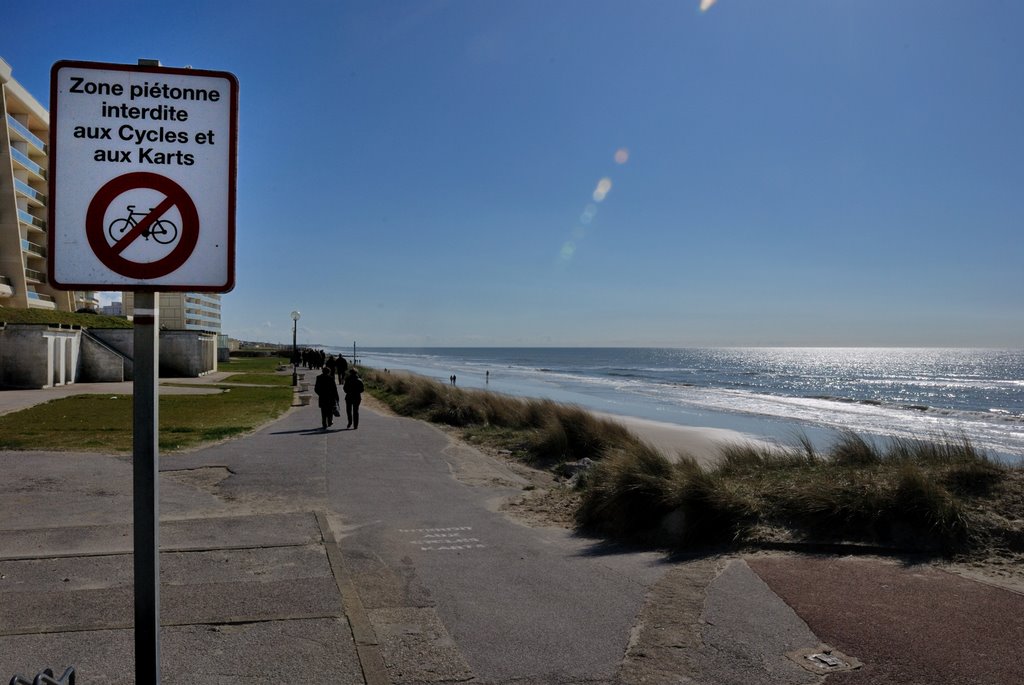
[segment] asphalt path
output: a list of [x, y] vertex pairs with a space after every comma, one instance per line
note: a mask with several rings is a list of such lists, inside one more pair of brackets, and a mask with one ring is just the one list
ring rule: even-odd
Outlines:
[[295, 413], [274, 427], [278, 435], [308, 436], [313, 452], [323, 457], [324, 495], [352, 582], [378, 641], [390, 682], [569, 683], [677, 683], [793, 685], [820, 682], [820, 677], [797, 664], [786, 652], [816, 648], [821, 641], [741, 560], [706, 558], [690, 563], [669, 560], [663, 553], [624, 548], [579, 536], [562, 529], [525, 526], [499, 510], [501, 501], [520, 494], [528, 484], [503, 464], [449, 438], [447, 434], [426, 423], [365, 410], [360, 429], [307, 433], [320, 418], [313, 408]]
[[[277, 682], [287, 672], [304, 682], [653, 683], [780, 685], [820, 683], [825, 672], [809, 665], [808, 656], [825, 650], [864, 667], [828, 675], [829, 682], [958, 683], [1022, 683], [1016, 661], [1024, 613], [1020, 595], [935, 570], [879, 561], [783, 556], [668, 558], [658, 553], [618, 548], [559, 529], [526, 526], [500, 510], [501, 501], [521, 493], [529, 484], [506, 465], [452, 439], [432, 425], [364, 408], [359, 430], [320, 429], [319, 410], [299, 406], [252, 434], [198, 450], [160, 455], [161, 550], [166, 682], [191, 682], [210, 674], [253, 682]], [[42, 665], [76, 663], [97, 682], [131, 682], [130, 560], [131, 465], [129, 456], [0, 451], [0, 676], [38, 671]]]
[[619, 554], [560, 530], [527, 528], [494, 511], [496, 498], [521, 492], [524, 483], [495, 462], [488, 470], [477, 456], [450, 442], [445, 434], [422, 422], [365, 412], [359, 429], [325, 434], [329, 507], [345, 524], [340, 544], [362, 599], [397, 681], [475, 678], [484, 682], [559, 682], [610, 681], [615, 677], [647, 588], [665, 572], [656, 554]]
[[[785, 656], [793, 646], [814, 647], [819, 640], [742, 562], [734, 568], [711, 559], [693, 565], [668, 561], [662, 553], [620, 548], [561, 529], [526, 526], [499, 510], [501, 501], [522, 493], [528, 483], [500, 462], [455, 441], [433, 425], [364, 408], [359, 430], [321, 429], [318, 408], [298, 407], [253, 435], [188, 453], [168, 455], [161, 459], [162, 480], [203, 489], [175, 506], [175, 515], [217, 516], [324, 510], [346, 567], [349, 620], [358, 629], [357, 607], [368, 628], [366, 642], [378, 651], [389, 682], [570, 683], [804, 683], [817, 681]], [[699, 637], [683, 651], [679, 643], [691, 634]], [[703, 620], [709, 610], [715, 618], [715, 627]]]

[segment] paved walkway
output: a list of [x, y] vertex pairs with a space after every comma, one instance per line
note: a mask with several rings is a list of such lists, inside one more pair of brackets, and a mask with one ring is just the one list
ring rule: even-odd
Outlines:
[[[792, 684], [865, 683], [1005, 685], [1024, 682], [1019, 665], [1020, 638], [1024, 633], [1024, 595], [935, 569], [885, 559], [774, 554], [673, 561], [648, 553], [617, 549], [552, 529], [531, 529], [503, 518], [494, 503], [524, 487], [506, 467], [467, 447], [453, 445], [434, 427], [365, 409], [359, 431], [320, 431], [316, 407], [294, 407], [281, 419], [249, 436], [195, 452], [161, 455], [161, 597], [163, 682], [416, 683], [420, 682]], [[75, 664], [80, 682], [132, 683], [131, 464], [124, 456], [38, 452], [0, 452], [0, 681]], [[130, 393], [130, 384], [100, 384], [31, 391], [0, 391], [0, 414], [77, 392]], [[566, 643], [579, 642], [561, 657], [545, 656], [554, 637], [542, 633], [553, 620]], [[223, 372], [192, 381], [200, 388], [228, 376]]]
[[1021, 665], [1021, 641], [1024, 637], [1024, 595], [982, 584], [929, 566], [901, 563], [893, 560], [790, 556], [753, 558], [749, 564], [822, 640], [865, 663], [862, 670], [830, 676], [829, 685], [853, 683], [972, 685], [1004, 685], [1024, 682], [1024, 669]]
[[[42, 389], [26, 389], [0, 390], [0, 415], [22, 410], [41, 403], [81, 394], [106, 394], [117, 395], [132, 394], [134, 385], [131, 381], [111, 383], [77, 383]], [[160, 394], [202, 394], [218, 391], [207, 386], [217, 383], [238, 372], [226, 371], [217, 371], [198, 378], [161, 379], [159, 390]]]

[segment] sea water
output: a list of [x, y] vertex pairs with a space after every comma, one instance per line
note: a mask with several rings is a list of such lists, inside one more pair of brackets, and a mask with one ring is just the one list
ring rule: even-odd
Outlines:
[[977, 447], [1004, 461], [1024, 462], [1024, 351], [979, 349], [839, 348], [720, 348], [698, 349], [615, 348], [370, 348], [359, 350], [360, 361], [370, 367], [407, 370], [447, 382], [455, 374], [457, 386], [483, 388], [518, 396], [544, 398], [573, 403], [595, 410], [683, 425], [728, 428], [758, 438], [790, 444], [801, 435], [823, 448], [846, 429], [863, 435], [917, 439], [967, 438]]

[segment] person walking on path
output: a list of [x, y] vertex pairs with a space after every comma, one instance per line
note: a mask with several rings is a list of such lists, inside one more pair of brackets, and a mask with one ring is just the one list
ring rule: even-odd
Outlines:
[[343, 385], [348, 368], [348, 363], [343, 355], [339, 354], [335, 362], [335, 369], [337, 376], [338, 385]]
[[314, 390], [318, 397], [318, 403], [321, 413], [323, 431], [333, 424], [334, 412], [339, 403], [339, 395], [337, 386], [334, 380], [332, 370], [325, 365], [322, 372], [316, 379]]
[[364, 390], [364, 384], [354, 367], [349, 370], [343, 385], [348, 423], [348, 428], [358, 429], [359, 419], [359, 407], [361, 400], [361, 395]]

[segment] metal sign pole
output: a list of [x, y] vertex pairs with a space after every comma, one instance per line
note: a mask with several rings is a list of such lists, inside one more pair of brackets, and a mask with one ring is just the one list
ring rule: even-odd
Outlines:
[[134, 551], [135, 681], [138, 685], [158, 684], [160, 680], [159, 633], [159, 556], [158, 417], [159, 316], [158, 293], [138, 291], [135, 295], [134, 320], [133, 442], [133, 517]]
[[[62, 290], [135, 291], [133, 426], [133, 558], [136, 684], [160, 683], [159, 615], [158, 387], [159, 315], [156, 291], [229, 292], [234, 286], [235, 225], [238, 131], [238, 79], [229, 72], [161, 66], [159, 61], [140, 59], [137, 66], [62, 59], [50, 68], [50, 137], [48, 179], [48, 280]], [[141, 119], [175, 119], [175, 131], [159, 130], [161, 141], [173, 145], [151, 148], [114, 135], [113, 130], [156, 135], [155, 127], [142, 128]], [[96, 148], [80, 139], [84, 130], [111, 141]]]

